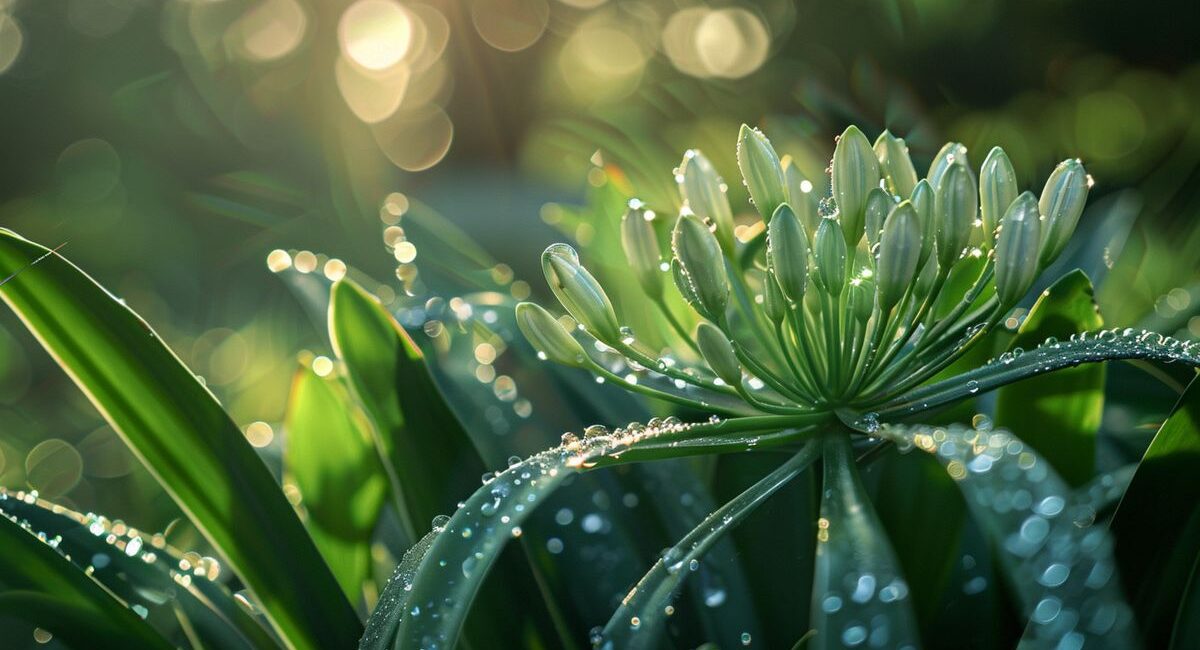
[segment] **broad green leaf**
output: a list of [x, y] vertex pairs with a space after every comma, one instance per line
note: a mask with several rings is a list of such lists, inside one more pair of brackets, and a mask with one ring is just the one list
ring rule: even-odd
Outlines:
[[451, 510], [459, 498], [478, 485], [478, 478], [485, 469], [467, 434], [435, 385], [422, 353], [408, 335], [376, 299], [352, 282], [343, 279], [332, 286], [329, 314], [330, 339], [338, 356], [345, 364], [348, 380], [373, 423], [385, 458], [399, 486], [410, 538], [415, 540], [433, 517]]
[[923, 631], [937, 632], [931, 627], [941, 605], [961, 540], [966, 511], [961, 497], [950, 478], [932, 459], [914, 455], [903, 455], [890, 450], [862, 470], [863, 479], [870, 489], [871, 500], [899, 561], [910, 590], [914, 610]]
[[306, 515], [305, 523], [317, 546], [352, 603], [361, 599], [363, 586], [370, 573], [370, 540], [388, 488], [369, 431], [370, 426], [336, 376], [319, 376], [307, 362], [296, 372], [289, 397], [285, 425], [286, 444], [284, 460], [285, 471], [298, 487]]
[[1200, 380], [1193, 380], [1173, 411], [1155, 435], [1117, 509], [1110, 526], [1116, 541], [1117, 558], [1148, 647], [1165, 647], [1170, 640], [1172, 627], [1188, 622], [1179, 608], [1187, 593], [1189, 579], [1200, 556], [1200, 480], [1200, 386]]
[[1182, 341], [1146, 331], [1126, 329], [1081, 334], [1066, 341], [1045, 342], [1033, 349], [1020, 354], [1008, 353], [983, 366], [948, 379], [923, 386], [880, 404], [876, 410], [880, 419], [892, 419], [928, 410], [980, 393], [986, 392], [1014, 382], [1082, 364], [1127, 359], [1141, 359], [1167, 363], [1180, 362], [1200, 368], [1200, 344]]
[[[1104, 402], [1105, 368], [1104, 364], [1089, 364], [1056, 372], [1052, 376], [1036, 378], [1003, 387], [997, 392], [995, 424], [1011, 429], [1049, 461], [1069, 484], [1079, 487], [1093, 476], [1095, 461], [1096, 434], [1100, 426]], [[1033, 347], [1050, 339], [1064, 340], [1083, 332], [1096, 331], [1104, 325], [1094, 298], [1092, 283], [1082, 271], [1076, 270], [1063, 277], [1041, 294], [1009, 347], [1009, 352]]]
[[1200, 647], [1200, 563], [1196, 564], [1190, 576], [1184, 598], [1180, 605], [1172, 634], [1170, 647], [1174, 650], [1183, 650]]
[[905, 451], [916, 449], [933, 455], [961, 489], [970, 510], [996, 549], [1012, 590], [1017, 595], [1023, 616], [1029, 619], [1022, 642], [1034, 647], [1086, 647], [1095, 643], [1098, 647], [1128, 648], [1136, 646], [1136, 631], [1131, 610], [1124, 600], [1107, 531], [1095, 526], [1096, 514], [1087, 496], [1078, 499], [1049, 463], [1008, 431], [991, 429], [987, 427], [885, 426], [879, 433]]
[[[123, 650], [147, 647], [168, 648], [172, 647], [160, 638], [152, 645], [147, 645], [147, 639], [140, 635], [138, 629], [126, 629], [128, 621], [114, 620], [91, 608], [41, 592], [11, 589], [0, 592], [0, 627], [3, 631], [5, 642], [13, 647], [34, 647], [35, 632], [48, 633], [52, 642], [77, 650]], [[139, 628], [149, 628], [140, 620], [136, 622]], [[23, 637], [27, 640], [23, 645], [19, 640]], [[47, 642], [39, 639], [38, 644]]]
[[700, 566], [700, 560], [710, 548], [728, 532], [739, 524], [763, 502], [811, 464], [818, 454], [818, 442], [809, 442], [793, 457], [742, 493], [713, 512], [671, 548], [631, 590], [603, 630], [601, 643], [621, 648], [657, 648], [661, 633], [683, 580]]
[[852, 647], [917, 647], [918, 631], [906, 581], [883, 528], [860, 481], [848, 437], [831, 434], [823, 443], [823, 490], [817, 534], [816, 570], [812, 586], [811, 625], [816, 632], [808, 647], [818, 649]]
[[[72, 624], [104, 621], [108, 625], [88, 630], [95, 635], [95, 644], [107, 647], [166, 648], [172, 647], [158, 633], [99, 584], [61, 555], [46, 542], [5, 515], [0, 517], [0, 585], [11, 598], [3, 612], [55, 633], [73, 633]], [[74, 616], [78, 621], [58, 617], [58, 611]], [[26, 596], [18, 596], [13, 592], [24, 592]]]
[[[694, 453], [715, 453], [722, 450], [760, 448], [802, 440], [811, 435], [811, 428], [779, 430], [795, 420], [789, 416], [766, 416], [699, 425], [665, 424], [661, 427], [632, 430], [620, 429], [609, 435], [598, 435], [541, 452], [511, 466], [469, 497], [448, 520], [437, 522], [438, 533], [402, 593], [376, 609], [368, 623], [373, 639], [394, 637], [396, 649], [425, 647], [430, 639], [450, 648], [457, 642], [464, 622], [484, 579], [507, 542], [523, 534], [521, 526], [540, 504], [570, 477], [587, 469], [660, 457], [679, 457]], [[403, 563], [398, 571], [409, 571]]]
[[[35, 497], [30, 493], [5, 493], [0, 490], [0, 514], [28, 523], [29, 529], [56, 542], [55, 548], [77, 567], [130, 607], [142, 607], [147, 621], [167, 640], [192, 636], [208, 647], [236, 649], [275, 649], [278, 644], [261, 624], [236, 602], [227, 588], [215, 579], [220, 567], [203, 560], [194, 566], [184, 560], [183, 553], [165, 544], [163, 537], [147, 535], [126, 526], [122, 535], [108, 519], [93, 514], [85, 515]], [[190, 566], [187, 572], [180, 566]]]
[[[252, 592], [287, 645], [297, 648], [349, 647], [361, 634], [360, 622], [270, 472], [214, 397], [161, 341], [149, 325], [72, 264], [54, 254], [32, 267], [25, 267], [49, 251], [8, 231], [0, 231], [0, 277], [18, 274], [0, 288], [0, 294], [115, 429]], [[270, 529], [270, 535], [246, 533]]]

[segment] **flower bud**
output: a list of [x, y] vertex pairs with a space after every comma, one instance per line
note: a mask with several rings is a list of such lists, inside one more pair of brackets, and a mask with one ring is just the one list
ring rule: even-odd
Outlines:
[[811, 237], [819, 224], [821, 217], [819, 213], [819, 202], [812, 183], [806, 179], [797, 167], [792, 159], [789, 157], [784, 159], [784, 172], [788, 199], [788, 203], [805, 228], [806, 233]]
[[879, 166], [875, 153], [865, 135], [857, 127], [850, 125], [838, 139], [833, 158], [831, 175], [833, 196], [838, 206], [838, 213], [846, 243], [851, 249], [856, 247], [864, 232], [864, 214], [868, 192], [879, 186], [880, 177]]
[[540, 357], [565, 365], [577, 367], [585, 367], [587, 358], [582, 347], [551, 314], [539, 305], [529, 302], [522, 302], [516, 306], [516, 320], [519, 328], [530, 343], [538, 352]]
[[915, 210], [922, 235], [922, 247], [918, 267], [923, 268], [934, 248], [937, 224], [935, 216], [935, 193], [933, 187], [927, 179], [921, 179], [916, 185], [911, 196], [911, 201]]
[[875, 277], [879, 288], [880, 304], [882, 310], [886, 312], [899, 302], [912, 282], [918, 269], [922, 245], [920, 230], [915, 209], [908, 200], [896, 207], [888, 217], [881, 238], [877, 268]]
[[630, 202], [621, 224], [621, 239], [626, 258], [645, 294], [649, 297], [656, 300], [662, 296], [662, 280], [660, 268], [661, 256], [657, 235], [651, 222], [654, 217], [654, 213], [645, 209], [641, 202], [635, 199]]
[[563, 306], [575, 319], [602, 341], [615, 341], [620, 338], [619, 327], [613, 307], [601, 285], [580, 263], [576, 251], [568, 245], [560, 243], [547, 247], [542, 256], [543, 271], [550, 287]]
[[730, 289], [723, 256], [719, 244], [707, 225], [696, 216], [686, 212], [680, 215], [673, 232], [672, 248], [679, 261], [683, 280], [690, 284], [692, 292], [708, 317], [718, 320], [724, 315]]
[[858, 278], [850, 282], [847, 307], [851, 315], [861, 323], [865, 324], [870, 318], [873, 311], [876, 292], [876, 284], [867, 279]]
[[778, 156], [765, 136], [758, 130], [743, 124], [740, 131], [737, 146], [737, 156], [739, 168], [754, 204], [764, 220], [769, 221], [775, 210], [779, 205], [786, 202], [785, 182], [782, 167]]
[[728, 385], [739, 386], [741, 382], [741, 367], [731, 343], [724, 333], [714, 325], [702, 321], [697, 327], [696, 340], [699, 349], [707, 364], [718, 377]]
[[977, 187], [966, 164], [959, 162], [951, 165], [944, 175], [940, 184], [936, 184], [935, 217], [937, 230], [936, 235], [939, 263], [943, 269], [949, 269], [960, 256], [970, 241], [971, 232], [977, 217], [978, 200]]
[[927, 174], [927, 178], [935, 190], [937, 190], [944, 176], [955, 163], [961, 163], [970, 169], [969, 162], [967, 158], [967, 148], [960, 143], [951, 142], [945, 144], [936, 155]]
[[693, 213], [705, 220], [716, 224], [718, 237], [727, 252], [732, 252], [734, 224], [731, 208], [725, 190], [726, 186], [709, 160], [697, 150], [689, 150], [685, 154], [679, 170], [683, 180], [680, 184], [681, 195]]
[[995, 248], [995, 281], [998, 298], [1002, 306], [1013, 306], [1029, 290], [1037, 276], [1039, 269], [1037, 263], [1041, 239], [1041, 222], [1038, 203], [1031, 192], [1023, 192], [1009, 207], [1002, 218]]
[[[920, 268], [915, 281], [913, 295], [916, 300], [923, 300], [930, 294], [935, 284], [940, 270], [935, 255], [929, 258]], [[936, 244], [933, 249], [936, 251]]]
[[1039, 200], [1039, 209], [1045, 220], [1042, 236], [1043, 240], [1039, 263], [1041, 267], [1047, 266], [1062, 252], [1074, 231], [1082, 213], [1090, 186], [1087, 174], [1079, 160], [1067, 160], [1060, 163], [1050, 175]]
[[879, 242], [884, 223], [889, 213], [896, 205], [887, 192], [880, 188], [874, 188], [868, 193], [865, 210], [865, 234], [869, 244], [872, 248]]
[[813, 252], [815, 268], [815, 276], [823, 290], [834, 296], [840, 295], [845, 283], [846, 275], [847, 245], [834, 219], [825, 218], [819, 226], [815, 238]]
[[917, 175], [904, 140], [893, 136], [890, 132], [885, 130], [876, 140], [873, 147], [880, 166], [880, 171], [885, 181], [888, 191], [897, 196], [905, 198], [910, 196], [917, 182]]
[[1008, 157], [1000, 147], [994, 147], [989, 153], [982, 166], [979, 183], [980, 209], [984, 233], [983, 239], [985, 247], [990, 247], [995, 240], [995, 232], [1000, 220], [1019, 193], [1015, 171]]
[[701, 304], [699, 299], [691, 282], [684, 273], [682, 266], [678, 258], [673, 258], [670, 263], [671, 271], [675, 285], [683, 298], [691, 307], [705, 317], [709, 317]]
[[763, 307], [765, 313], [773, 324], [778, 325], [783, 322], [788, 307], [787, 300], [774, 274], [774, 270], [769, 268], [764, 278]]
[[768, 259], [784, 295], [794, 301], [801, 300], [806, 289], [808, 274], [808, 238], [803, 226], [787, 204], [783, 204], [777, 209], [768, 226]]

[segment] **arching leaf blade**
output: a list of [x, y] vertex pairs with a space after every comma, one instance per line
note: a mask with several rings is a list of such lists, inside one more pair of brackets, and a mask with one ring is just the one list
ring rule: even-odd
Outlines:
[[[361, 634], [361, 624], [265, 465], [212, 395], [161, 341], [151, 327], [71, 263], [53, 254], [34, 266], [25, 268], [49, 250], [8, 231], [0, 231], [0, 276], [18, 273], [0, 288], [0, 295], [59, 363], [256, 596], [285, 643], [296, 648], [345, 647]], [[265, 526], [272, 530], [271, 536], [244, 534]]]
[[1194, 379], [1170, 415], [1157, 432], [1139, 464], [1110, 524], [1116, 543], [1116, 556], [1134, 609], [1142, 626], [1147, 647], [1166, 647], [1170, 640], [1171, 630], [1185, 621], [1179, 607], [1187, 595], [1188, 581], [1200, 556], [1200, 511], [1196, 506], [1200, 499], [1200, 381]]
[[[1037, 377], [1003, 387], [997, 393], [995, 419], [996, 425], [1009, 428], [1040, 452], [1072, 486], [1080, 486], [1092, 477], [1095, 464], [1096, 434], [1100, 426], [1104, 403], [1105, 368], [1104, 364], [1090, 364], [1061, 370], [1048, 377]], [[1063, 277], [1041, 294], [1009, 347], [1009, 351], [1034, 347], [1051, 338], [1066, 340], [1079, 333], [1099, 330], [1104, 324], [1094, 299], [1094, 290], [1088, 277], [1079, 269]]]
[[604, 629], [602, 645], [607, 643], [616, 648], [656, 648], [668, 615], [667, 610], [687, 575], [696, 569], [690, 564], [697, 563], [712, 546], [741, 522], [761, 504], [817, 459], [819, 443], [809, 442], [797, 454], [742, 493], [713, 512], [666, 553], [629, 593]]
[[43, 541], [6, 516], [0, 516], [0, 547], [5, 550], [0, 556], [0, 585], [4, 585], [5, 593], [0, 595], [25, 594], [11, 596], [10, 609], [2, 610], [40, 627], [62, 633], [72, 633], [69, 622], [58, 617], [74, 614], [79, 622], [91, 625], [103, 621], [108, 624], [89, 630], [96, 635], [95, 644], [110, 647], [139, 647], [165, 649], [172, 647], [158, 633], [100, 585]]

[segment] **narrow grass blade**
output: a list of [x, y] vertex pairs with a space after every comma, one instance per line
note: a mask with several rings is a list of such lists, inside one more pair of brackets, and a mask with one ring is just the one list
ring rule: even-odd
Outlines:
[[[996, 425], [1011, 429], [1049, 461], [1069, 484], [1078, 487], [1092, 478], [1095, 462], [1096, 433], [1100, 427], [1104, 404], [1105, 368], [1104, 364], [1090, 364], [1059, 371], [1049, 377], [1038, 377], [1003, 387], [998, 391], [994, 417]], [[1060, 279], [1039, 297], [1009, 348], [1008, 353], [1035, 346], [1051, 338], [1066, 340], [1073, 335], [1099, 329], [1104, 325], [1093, 296], [1093, 285], [1083, 272], [1076, 270]]]
[[901, 417], [941, 406], [975, 394], [989, 391], [1014, 382], [1082, 364], [1127, 359], [1141, 359], [1166, 363], [1179, 362], [1200, 368], [1200, 343], [1186, 342], [1143, 330], [1124, 329], [1081, 334], [1066, 341], [1047, 341], [1020, 354], [1007, 353], [979, 368], [914, 390], [879, 405], [876, 411], [881, 419]]
[[917, 625], [909, 596], [909, 590], [894, 552], [860, 481], [849, 441], [845, 436], [830, 436], [823, 443], [823, 490], [817, 537], [816, 567], [812, 589], [811, 625], [817, 631], [808, 647], [816, 649], [852, 647], [918, 647]]
[[1188, 590], [1188, 581], [1200, 559], [1200, 512], [1195, 505], [1200, 502], [1200, 395], [1200, 380], [1193, 380], [1169, 417], [1157, 432], [1139, 464], [1110, 525], [1116, 541], [1117, 560], [1133, 606], [1143, 627], [1147, 647], [1166, 647], [1173, 628], [1185, 624], [1184, 614], [1179, 608]]
[[370, 573], [370, 540], [388, 488], [369, 432], [370, 426], [336, 376], [319, 376], [308, 363], [296, 371], [292, 384], [285, 421], [286, 445], [284, 459], [285, 471], [299, 489], [306, 514], [305, 523], [323, 557], [352, 603], [362, 598], [364, 584]]
[[[94, 646], [166, 649], [172, 647], [156, 631], [101, 586], [34, 533], [6, 516], [0, 516], [0, 548], [4, 549], [0, 557], [0, 581], [10, 599], [2, 611], [53, 633], [72, 634], [75, 623], [89, 625], [88, 630], [95, 635]], [[103, 620], [107, 625], [94, 625]]]
[[[160, 340], [150, 326], [76, 267], [55, 255], [20, 273], [0, 288], [1, 296], [65, 370], [251, 590], [286, 644], [296, 648], [346, 647], [355, 643], [362, 626], [271, 474], [213, 396]], [[0, 275], [13, 273], [48, 250], [9, 231], [0, 231]], [[246, 534], [266, 530], [271, 534]]]
[[[448, 520], [436, 522], [441, 529], [400, 596], [377, 608], [368, 624], [374, 639], [395, 635], [394, 647], [401, 649], [426, 647], [432, 643], [451, 648], [457, 642], [464, 621], [487, 574], [507, 542], [522, 535], [521, 526], [540, 504], [571, 476], [596, 467], [647, 459], [639, 452], [644, 445], [654, 449], [653, 457], [674, 446], [674, 457], [726, 448], [729, 439], [737, 439], [744, 450], [749, 439], [762, 440], [767, 434], [746, 432], [759, 426], [758, 431], [778, 430], [786, 416], [765, 416], [750, 423], [735, 420], [703, 425], [665, 424], [660, 428], [620, 429], [609, 435], [595, 436], [541, 452], [509, 467], [468, 498]], [[786, 440], [794, 443], [812, 434], [806, 431], [787, 431]]]
[[[39, 537], [55, 541], [55, 548], [75, 566], [117, 597], [128, 607], [136, 609], [166, 639], [176, 641], [192, 636], [207, 647], [262, 650], [279, 648], [278, 643], [216, 578], [216, 565], [203, 559], [195, 564], [185, 559], [183, 553], [165, 544], [161, 538], [148, 536], [130, 527], [115, 531], [112, 521], [93, 514], [85, 515], [35, 497], [32, 493], [18, 492], [13, 493], [0, 490], [0, 514], [26, 523]], [[181, 628], [180, 616], [185, 617], [188, 631]]]
[[1132, 614], [1117, 579], [1111, 541], [1105, 529], [1094, 525], [1096, 516], [1088, 498], [1076, 499], [1067, 485], [1042, 457], [1007, 431], [956, 425], [948, 427], [885, 426], [880, 433], [904, 450], [917, 449], [934, 455], [961, 489], [972, 514], [992, 540], [1028, 624], [1022, 641], [1034, 647], [1082, 647], [1131, 648], [1138, 646]]
[[[819, 443], [809, 442], [793, 457], [738, 496], [713, 512], [674, 546], [666, 551], [663, 556], [627, 595], [604, 629], [600, 646], [617, 648], [656, 648], [660, 642], [660, 635], [672, 609], [671, 605], [686, 577], [698, 568], [700, 560], [711, 547], [768, 498], [811, 464], [818, 454]], [[753, 636], [747, 633], [743, 639], [752, 642]]]

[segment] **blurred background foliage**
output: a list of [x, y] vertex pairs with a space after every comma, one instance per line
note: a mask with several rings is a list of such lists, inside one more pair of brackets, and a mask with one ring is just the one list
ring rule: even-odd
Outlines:
[[[598, 194], [637, 195], [663, 211], [679, 205], [672, 170], [687, 147], [701, 147], [728, 179], [734, 177], [733, 143], [741, 121], [761, 125], [820, 189], [836, 133], [854, 121], [872, 137], [885, 127], [906, 138], [919, 167], [948, 139], [966, 143], [977, 165], [992, 145], [1004, 146], [1027, 187], [1065, 157], [1081, 157], [1097, 183], [1081, 231], [1099, 231], [1100, 249], [1089, 251], [1110, 273], [1098, 296], [1107, 325], [1140, 325], [1185, 338], [1200, 338], [1200, 13], [1191, 0], [1168, 0], [1136, 8], [1110, 0], [896, 0], [713, 2], [642, 0], [0, 0], [0, 225], [49, 244], [67, 243], [66, 254], [143, 315], [213, 391], [277, 470], [279, 439], [297, 358], [322, 377], [331, 369], [317, 289], [349, 272], [392, 307], [419, 306], [404, 322], [437, 343], [442, 325], [425, 314], [471, 310], [451, 292], [491, 284], [498, 304], [539, 291], [536, 254], [563, 231], [585, 248], [614, 224], [572, 207]], [[31, 488], [65, 505], [127, 518], [145, 529], [168, 530], [181, 548], [201, 545], [167, 497], [6, 309], [0, 322], [0, 485]], [[468, 331], [468, 355], [443, 368], [487, 386], [505, 412], [479, 411], [497, 436], [511, 435], [510, 416], [520, 425], [556, 389], [534, 374], [518, 383], [497, 360], [506, 342], [481, 328]], [[557, 428], [493, 446], [497, 456], [530, 451], [604, 414], [564, 410], [547, 417]], [[747, 210], [744, 188], [730, 187], [732, 204]], [[433, 278], [457, 276], [465, 281], [432, 288]], [[443, 243], [424, 251], [418, 231]], [[424, 303], [432, 292], [448, 300]]]

